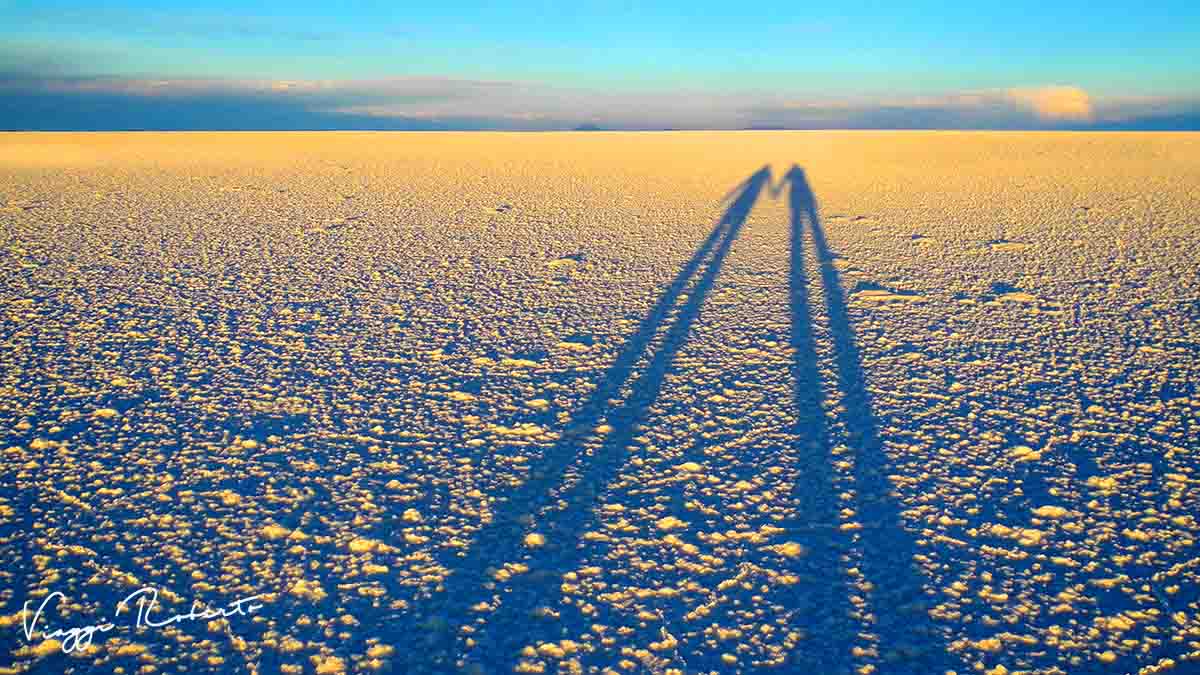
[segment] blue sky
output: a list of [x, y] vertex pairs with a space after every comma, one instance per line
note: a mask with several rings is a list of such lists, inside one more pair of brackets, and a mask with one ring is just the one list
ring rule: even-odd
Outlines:
[[239, 106], [245, 106], [244, 120], [269, 118], [301, 127], [307, 114], [314, 125], [370, 125], [424, 128], [571, 128], [583, 124], [621, 128], [707, 128], [847, 126], [1042, 128], [1136, 125], [1146, 118], [1187, 123], [1200, 107], [1200, 6], [1193, 2], [1015, 2], [953, 5], [939, 2], [747, 3], [713, 2], [502, 2], [403, 7], [383, 2], [196, 2], [130, 1], [87, 4], [20, 0], [0, 3], [0, 128], [18, 128], [59, 118], [64, 128], [86, 118], [97, 128], [127, 128], [189, 110], [188, 123], [203, 127], [206, 113], [213, 128], [236, 126]]

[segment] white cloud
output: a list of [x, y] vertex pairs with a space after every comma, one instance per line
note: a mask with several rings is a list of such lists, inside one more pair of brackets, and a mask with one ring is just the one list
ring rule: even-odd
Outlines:
[[1020, 87], [956, 92], [934, 95], [899, 97], [862, 97], [854, 99], [833, 100], [787, 101], [781, 104], [760, 106], [756, 109], [758, 125], [818, 125], [824, 122], [840, 122], [852, 127], [951, 128], [1026, 128], [1060, 124], [1089, 122], [1095, 119], [1093, 100], [1081, 87], [1056, 85], [1040, 87]]
[[1036, 88], [1014, 88], [1007, 91], [1008, 96], [1019, 104], [1027, 107], [1043, 120], [1056, 120], [1087, 121], [1093, 119], [1093, 108], [1091, 98], [1088, 93], [1081, 88], [1073, 86], [1047, 86]]

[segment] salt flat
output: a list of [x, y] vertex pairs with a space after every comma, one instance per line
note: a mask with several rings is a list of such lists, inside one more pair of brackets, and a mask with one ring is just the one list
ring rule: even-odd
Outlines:
[[[689, 672], [1192, 672], [1200, 658], [1198, 373], [1200, 329], [1200, 134], [879, 132], [18, 134], [0, 134], [0, 303], [4, 316], [0, 371], [0, 666], [7, 672]], [[141, 587], [159, 588], [164, 616], [262, 594], [260, 611], [133, 631], [128, 611], [89, 648], [64, 656], [62, 640], [25, 639], [20, 608], [63, 592], [42, 618], [47, 630], [110, 620], [120, 599]]]

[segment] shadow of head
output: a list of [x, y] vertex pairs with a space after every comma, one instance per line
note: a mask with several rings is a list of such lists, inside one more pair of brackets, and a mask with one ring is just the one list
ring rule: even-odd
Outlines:
[[815, 206], [815, 197], [807, 180], [805, 171], [795, 163], [783, 176], [778, 184], [772, 187], [772, 197], [778, 197], [785, 187], [788, 189], [790, 200], [793, 206], [802, 206], [806, 210], [813, 210]]
[[753, 173], [732, 189], [721, 199], [720, 204], [734, 210], [746, 200], [752, 197], [756, 198], [764, 186], [769, 188], [774, 197], [774, 187], [772, 187], [772, 174], [770, 165], [764, 164], [761, 168]]

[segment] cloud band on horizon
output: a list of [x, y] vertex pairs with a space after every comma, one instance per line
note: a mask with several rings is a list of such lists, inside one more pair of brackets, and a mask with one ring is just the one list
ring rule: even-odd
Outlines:
[[697, 91], [619, 92], [572, 89], [525, 82], [458, 79], [443, 77], [405, 77], [369, 80], [264, 80], [44, 76], [35, 72], [0, 73], [0, 130], [154, 130], [415, 129], [565, 130], [579, 128], [654, 129], [1200, 129], [1200, 101], [1167, 98], [1095, 99], [1080, 87], [1062, 85], [956, 92], [933, 96], [882, 96], [833, 99], [785, 95], [781, 92], [709, 92]]

